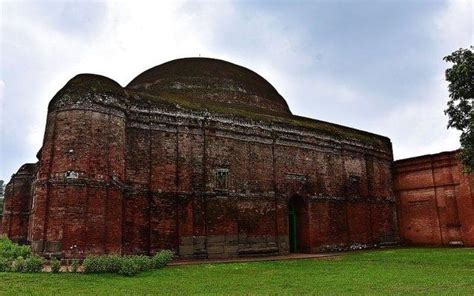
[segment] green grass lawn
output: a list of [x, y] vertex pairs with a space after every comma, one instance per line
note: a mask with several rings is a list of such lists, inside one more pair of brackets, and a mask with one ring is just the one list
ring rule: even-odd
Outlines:
[[474, 295], [474, 249], [393, 249], [389, 250], [353, 252], [345, 256], [322, 259], [311, 259], [284, 261], [176, 266], [166, 267], [160, 270], [143, 273], [134, 277], [125, 277], [117, 275], [93, 275], [65, 273], [61, 274], [40, 273], [36, 274], [0, 273], [0, 294], [26, 294], [113, 295], [176, 294], [184, 295], [193, 294], [374, 294], [411, 294]]

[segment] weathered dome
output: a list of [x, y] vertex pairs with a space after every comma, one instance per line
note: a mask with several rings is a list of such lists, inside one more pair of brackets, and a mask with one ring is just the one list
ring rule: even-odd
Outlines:
[[125, 97], [126, 93], [122, 87], [115, 81], [105, 76], [93, 74], [78, 74], [67, 82], [63, 88], [59, 90], [50, 102], [48, 107], [50, 110], [55, 107], [83, 102], [91, 99], [91, 95], [95, 94], [110, 95], [116, 98], [121, 97]]
[[157, 66], [142, 73], [130, 82], [126, 88], [138, 92], [160, 97], [172, 97], [187, 103], [197, 103], [205, 106], [211, 104], [223, 104], [240, 109], [247, 109], [264, 112], [291, 114], [286, 102], [273, 86], [258, 74], [246, 68], [221, 60], [206, 58], [184, 58], [171, 61]]

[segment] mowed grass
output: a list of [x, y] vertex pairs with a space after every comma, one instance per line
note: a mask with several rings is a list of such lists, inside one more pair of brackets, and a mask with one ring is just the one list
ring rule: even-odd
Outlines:
[[23, 294], [72, 295], [150, 295], [177, 294], [181, 295], [198, 294], [319, 294], [324, 295], [335, 294], [424, 295], [474, 295], [474, 249], [392, 249], [376, 251], [362, 251], [331, 258], [264, 262], [190, 265], [186, 266], [171, 266], [155, 271], [144, 273], [134, 277], [125, 277], [117, 275], [57, 274], [41, 273], [37, 274], [0, 273], [0, 294], [13, 295]]

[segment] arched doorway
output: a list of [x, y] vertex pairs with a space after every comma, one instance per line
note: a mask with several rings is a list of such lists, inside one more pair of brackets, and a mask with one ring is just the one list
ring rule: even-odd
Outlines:
[[288, 221], [290, 252], [297, 252], [304, 253], [310, 251], [309, 245], [308, 228], [308, 210], [307, 205], [303, 198], [297, 195], [296, 195], [289, 199], [288, 208]]

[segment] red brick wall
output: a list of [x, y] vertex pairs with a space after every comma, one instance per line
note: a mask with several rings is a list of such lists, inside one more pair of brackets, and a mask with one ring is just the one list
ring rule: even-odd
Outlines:
[[121, 253], [122, 237], [122, 196], [124, 177], [125, 122], [123, 114], [98, 108], [91, 110], [82, 106], [81, 108], [56, 109], [49, 112], [44, 142], [40, 157], [39, 174], [34, 187], [35, 193], [31, 221], [32, 226], [29, 236], [33, 249], [38, 252], [63, 254], [69, 257], [79, 257], [84, 254]]
[[406, 244], [442, 246], [463, 244], [465, 246], [474, 246], [474, 208], [473, 204], [474, 198], [474, 174], [466, 175], [462, 173], [462, 168], [457, 156], [457, 151], [453, 151], [396, 161], [394, 165], [394, 179], [395, 191], [398, 198], [399, 206], [400, 236]]
[[4, 203], [4, 209], [0, 234], [6, 235], [15, 242], [26, 243], [27, 239], [29, 224], [29, 220], [32, 198], [32, 183], [35, 176], [37, 165], [35, 164], [25, 164], [13, 175], [11, 180], [6, 187]]

